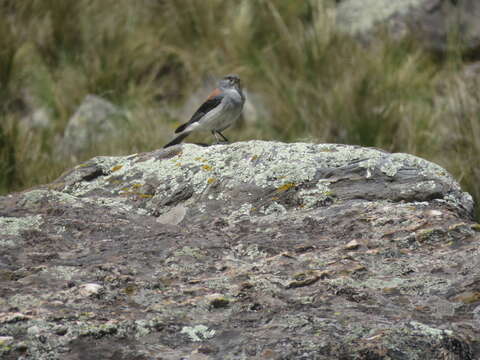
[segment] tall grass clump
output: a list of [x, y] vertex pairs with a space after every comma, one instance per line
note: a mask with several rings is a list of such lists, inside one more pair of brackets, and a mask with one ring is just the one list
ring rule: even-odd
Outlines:
[[[480, 152], [480, 81], [478, 77], [478, 72], [471, 74], [467, 72], [451, 73], [447, 68], [442, 83], [442, 91], [443, 95], [438, 97], [434, 115], [435, 127], [432, 134], [436, 139], [434, 148], [438, 151], [427, 153], [428, 158], [440, 164], [451, 171], [464, 187], [476, 200], [480, 199], [480, 187], [478, 179], [480, 179], [480, 164], [479, 160]], [[480, 210], [477, 204], [477, 219], [480, 219]]]
[[15, 86], [14, 61], [16, 53], [16, 40], [5, 19], [0, 18], [0, 32], [3, 36], [0, 36], [0, 192], [5, 192], [14, 187], [15, 183], [19, 180], [17, 174], [19, 170], [16, 161], [16, 153], [18, 144], [16, 143], [17, 133], [16, 125], [9, 118], [9, 113], [15, 110], [18, 101]]

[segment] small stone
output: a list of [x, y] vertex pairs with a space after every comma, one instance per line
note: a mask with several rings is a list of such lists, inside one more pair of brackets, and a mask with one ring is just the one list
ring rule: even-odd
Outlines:
[[355, 250], [359, 248], [360, 247], [360, 243], [356, 240], [352, 240], [344, 246], [344, 249], [347, 250]]
[[79, 293], [83, 296], [87, 297], [91, 296], [98, 295], [103, 291], [103, 286], [95, 283], [86, 283], [88, 284], [84, 284], [80, 285], [79, 289]]
[[68, 328], [64, 326], [60, 326], [58, 327], [54, 330], [55, 334], [60, 335], [58, 336], [62, 336], [64, 335], [68, 332]]
[[158, 217], [157, 222], [168, 225], [177, 225], [183, 220], [185, 216], [187, 211], [185, 207], [181, 204], [180, 204], [170, 209], [167, 213], [163, 214]]
[[437, 210], [431, 210], [427, 212], [428, 215], [434, 217], [442, 216], [444, 214], [441, 211]]
[[290, 281], [286, 286], [287, 289], [308, 286], [315, 283], [316, 282], [321, 278], [319, 272], [317, 271], [308, 270], [308, 271], [298, 273], [293, 276], [294, 280]]

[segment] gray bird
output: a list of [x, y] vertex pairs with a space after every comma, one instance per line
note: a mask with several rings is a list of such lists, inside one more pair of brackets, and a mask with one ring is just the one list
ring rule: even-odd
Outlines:
[[218, 88], [214, 89], [203, 104], [201, 105], [188, 122], [181, 125], [174, 131], [178, 135], [170, 142], [163, 147], [166, 148], [178, 144], [190, 134], [195, 131], [210, 131], [215, 137], [218, 144], [220, 141], [218, 137], [219, 134], [224, 141], [228, 142], [228, 140], [221, 132], [237, 120], [242, 111], [245, 100], [238, 75], [227, 75], [219, 81]]

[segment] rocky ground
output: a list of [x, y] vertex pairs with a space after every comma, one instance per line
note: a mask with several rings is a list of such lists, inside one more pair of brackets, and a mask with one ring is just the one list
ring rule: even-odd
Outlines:
[[51, 184], [0, 198], [0, 358], [5, 359], [389, 359], [480, 359], [480, 226], [472, 221], [473, 202], [443, 168], [413, 156], [344, 145], [289, 144], [255, 141], [204, 147], [189, 144], [125, 157], [97, 157], [76, 167]]

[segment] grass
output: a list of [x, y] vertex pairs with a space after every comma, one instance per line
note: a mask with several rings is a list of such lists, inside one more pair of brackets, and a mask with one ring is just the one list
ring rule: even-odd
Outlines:
[[[239, 73], [252, 98], [256, 98], [258, 114], [226, 134], [231, 140], [264, 139], [291, 141], [337, 142], [378, 147], [391, 151], [412, 153], [438, 163], [448, 169], [476, 199], [480, 199], [480, 167], [476, 165], [480, 154], [480, 83], [473, 80], [463, 71], [468, 64], [457, 50], [444, 58], [428, 53], [411, 39], [392, 41], [379, 33], [379, 40], [367, 47], [355, 40], [335, 30], [332, 7], [327, 1], [274, 1], [270, 0], [226, 2], [219, 0], [138, 0], [26, 0], [22, 1], [2, 0], [0, 4], [0, 34], [0, 61], [0, 194], [50, 181], [76, 162], [98, 154], [123, 154], [159, 148], [171, 138], [173, 128], [187, 119], [180, 118], [178, 108], [210, 78], [233, 72]], [[125, 110], [129, 118], [127, 134], [108, 142], [97, 144], [76, 159], [59, 156], [57, 142], [62, 136], [69, 119], [87, 94], [97, 94]], [[48, 126], [34, 126], [27, 116], [40, 108], [48, 115]], [[191, 141], [211, 141], [208, 135], [192, 136]]]

